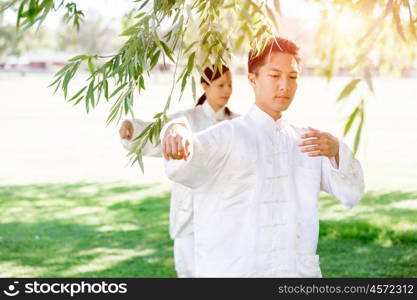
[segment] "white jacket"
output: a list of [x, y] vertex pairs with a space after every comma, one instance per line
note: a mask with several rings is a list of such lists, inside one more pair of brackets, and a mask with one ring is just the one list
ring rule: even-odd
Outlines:
[[[174, 184], [171, 195], [170, 216], [170, 236], [173, 238], [193, 232], [193, 196], [192, 189], [186, 187], [181, 184]], [[221, 121], [238, 117], [233, 112], [230, 117], [226, 115], [224, 108], [216, 112], [211, 107], [206, 100], [203, 104], [184, 111], [179, 112], [169, 116], [170, 120], [181, 117], [186, 118], [192, 132], [199, 132]], [[122, 143], [125, 148], [130, 151], [133, 145], [133, 139], [139, 135], [150, 123], [136, 119], [132, 121], [134, 128], [134, 132], [132, 140], [130, 141], [122, 139]], [[161, 145], [155, 146], [149, 142], [144, 148], [143, 151], [144, 156], [148, 156], [161, 157]]]
[[[334, 196], [347, 206], [351, 207], [359, 202], [364, 193], [364, 182], [361, 166], [345, 143], [340, 140], [339, 167], [333, 165], [328, 157], [310, 157], [303, 153], [297, 145], [300, 141], [300, 135], [307, 131], [290, 125], [282, 118], [275, 121], [254, 104], [246, 115], [228, 122], [223, 122], [199, 133], [191, 135], [190, 156], [188, 160], [165, 160], [166, 173], [171, 180], [194, 189], [194, 220], [196, 277], [321, 277], [319, 258], [316, 254], [319, 232], [318, 200], [320, 189]], [[164, 126], [161, 136], [166, 132]]]

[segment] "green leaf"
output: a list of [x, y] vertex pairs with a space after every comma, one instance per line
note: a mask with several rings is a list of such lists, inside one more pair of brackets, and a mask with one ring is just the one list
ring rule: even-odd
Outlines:
[[361, 138], [362, 131], [364, 122], [364, 114], [362, 110], [360, 116], [361, 116], [361, 120], [356, 133], [354, 143], [354, 151], [355, 155], [357, 153]]
[[127, 114], [129, 111], [129, 102], [130, 94], [131, 93], [127, 94], [123, 101], [125, 114]]
[[359, 106], [355, 108], [355, 109], [350, 115], [346, 124], [345, 124], [343, 136], [346, 136], [350, 129], [357, 114], [360, 110]]
[[94, 81], [93, 79], [90, 83], [91, 89], [92, 89], [91, 98], [91, 104], [93, 108], [94, 108], [96, 104], [95, 101], [95, 96], [94, 92], [95, 90]]
[[153, 140], [155, 128], [155, 126], [152, 126], [150, 130], [149, 131], [148, 137], [149, 141], [153, 144]]
[[194, 65], [195, 57], [196, 53], [194, 51], [189, 57], [187, 65], [187, 72], [189, 75], [192, 71]]
[[79, 97], [84, 91], [87, 87], [86, 86], [84, 87], [78, 91], [75, 95], [68, 100], [68, 102], [72, 101]]
[[92, 75], [95, 71], [95, 67], [92, 61], [92, 57], [89, 57], [87, 61], [87, 64], [90, 72]]
[[139, 134], [137, 138], [138, 140], [146, 136], [152, 127], [153, 125], [153, 123], [150, 124]]
[[161, 112], [156, 114], [152, 117], [155, 119], [161, 118], [160, 117], [164, 114]]
[[187, 82], [187, 78], [188, 78], [187, 74], [185, 74], [182, 79], [181, 90], [181, 92], [183, 92], [185, 88]]
[[103, 82], [104, 95], [107, 100], [109, 98], [108, 89], [108, 82], [106, 78]]
[[255, 38], [259, 39], [267, 30], [268, 29], [267, 26], [263, 25], [258, 31], [255, 36]]
[[244, 41], [245, 40], [245, 36], [243, 35], [242, 35], [236, 40], [235, 45], [235, 49], [238, 50]]
[[143, 76], [140, 76], [139, 79], [139, 85], [144, 91], [145, 89], [145, 85]]
[[172, 30], [168, 32], [164, 37], [165, 40], [170, 41], [171, 39], [172, 34]]
[[17, 14], [17, 20], [16, 27], [18, 31], [20, 28], [20, 20], [22, 19], [24, 4], [25, 6], [25, 1], [22, 1], [22, 2], [19, 6]]
[[152, 56], [151, 60], [150, 69], [153, 69], [154, 67], [157, 63], [160, 55], [160, 51], [158, 51]]
[[184, 54], [186, 54], [190, 51], [192, 47], [198, 43], [198, 41], [195, 41], [189, 45], [184, 52]]
[[127, 82], [122, 84], [113, 91], [109, 98], [111, 98], [115, 95], [128, 84]]
[[352, 91], [356, 88], [357, 84], [362, 80], [359, 79], [353, 79], [346, 85], [340, 94], [336, 101], [337, 102], [344, 98], [345, 98], [350, 95]]
[[139, 29], [140, 28], [136, 26], [138, 25], [133, 25], [135, 26], [130, 27], [121, 33], [119, 36], [129, 36], [133, 35], [137, 33]]
[[88, 89], [86, 95], [85, 102], [87, 114], [89, 111], [89, 107], [90, 101], [93, 107], [94, 105], [94, 91], [93, 86], [94, 88], [94, 83], [95, 82], [91, 81], [88, 87]]
[[117, 100], [113, 105], [112, 107], [106, 123], [109, 124], [114, 120], [117, 115], [117, 114], [119, 111], [120, 107], [123, 102], [124, 98], [126, 94], [127, 93], [124, 93], [120, 95]]
[[143, 174], [144, 172], [144, 166], [142, 157], [142, 153], [139, 153], [137, 156], [137, 160], [139, 165], [142, 172]]
[[80, 96], [74, 103], [73, 105], [76, 106], [78, 103], [79, 105], [79, 102], [83, 99], [85, 98], [82, 96]]
[[78, 60], [84, 60], [90, 57], [89, 55], [79, 55], [77, 56], [76, 56], [72, 58], [71, 58], [67, 61], [74, 62]]
[[71, 72], [67, 71], [64, 76], [63, 82], [62, 83], [62, 87], [64, 94], [64, 98], [67, 98], [68, 86], [69, 82], [71, 78]]
[[223, 70], [222, 63], [220, 59], [219, 58], [216, 62], [215, 66], [219, 73], [223, 75]]
[[166, 43], [161, 40], [160, 41], [160, 42], [165, 53], [174, 64], [175, 62], [173, 56], [172, 58], [172, 53], [170, 49], [166, 44]]
[[145, 15], [147, 14], [145, 12], [141, 12], [143, 13], [140, 13], [133, 18], [139, 19]]
[[164, 112], [165, 114], [168, 110], [169, 109], [172, 97], [172, 95], [170, 95], [169, 94], [168, 99], [165, 105], [163, 113]]
[[139, 7], [139, 11], [140, 10], [146, 6], [149, 1], [150, 0], [148, 0], [144, 1], [144, 3]]
[[197, 63], [196, 68], [199, 73], [203, 78], [206, 82], [211, 82], [211, 81], [205, 74], [201, 67], [200, 67]]
[[[59, 70], [55, 73], [54, 77], [58, 77], [64, 73], [69, 69], [72, 67], [72, 63], [70, 63], [66, 65]], [[49, 85], [51, 86], [54, 84]]]
[[196, 102], [197, 98], [196, 100], [196, 85], [194, 76], [192, 76], [192, 93], [194, 101]]
[[368, 67], [366, 67], [364, 71], [364, 77], [367, 84], [372, 93], [374, 93], [373, 82], [372, 84], [372, 79], [370, 71]]
[[58, 86], [59, 84], [58, 82], [60, 81], [62, 77], [60, 76], [54, 75], [54, 79], [55, 79], [52, 83], [48, 85], [48, 87], [52, 87], [54, 85], [58, 83]]

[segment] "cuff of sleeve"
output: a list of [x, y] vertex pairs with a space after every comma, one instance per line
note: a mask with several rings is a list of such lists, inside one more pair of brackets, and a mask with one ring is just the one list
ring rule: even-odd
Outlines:
[[168, 128], [173, 124], [178, 123], [185, 124], [187, 129], [190, 130], [191, 130], [191, 128], [186, 118], [182, 117], [181, 118], [177, 118], [170, 121], [164, 125], [160, 133], [160, 139], [162, 142]]
[[343, 179], [347, 177], [349, 171], [348, 167], [350, 163], [352, 155], [351, 151], [348, 147], [343, 141], [339, 139], [339, 166], [337, 166], [336, 160], [334, 157], [326, 159], [328, 165], [332, 173], [336, 174]]
[[[161, 144], [165, 136], [166, 132], [171, 125], [177, 123], [184, 124], [189, 131], [191, 131], [191, 127], [190, 127], [189, 123], [185, 117], [181, 117], [172, 120], [165, 124], [161, 130], [160, 135]], [[193, 155], [193, 137], [190, 133], [189, 140], [190, 138], [190, 144], [189, 148], [190, 152], [190, 156], [188, 157], [187, 161], [183, 160], [168, 160], [168, 161], [164, 158], [164, 162], [169, 162], [169, 164], [174, 166], [177, 165], [182, 165], [186, 164], [192, 159]], [[161, 151], [163, 151], [162, 147], [161, 146]]]
[[133, 132], [132, 137], [130, 140], [124, 139], [120, 139], [123, 146], [126, 150], [130, 151], [132, 148], [134, 144], [134, 141], [145, 128], [147, 124], [145, 123], [147, 122], [142, 122], [138, 120], [129, 120], [132, 124], [133, 128]]
[[[178, 182], [190, 188], [194, 188], [193, 182], [197, 179], [194, 177], [191, 179], [187, 179], [187, 174], [191, 172], [190, 170], [193, 169], [193, 165], [192, 161], [194, 156], [194, 145], [195, 141], [194, 136], [191, 134], [189, 122], [184, 118], [179, 118], [168, 122], [162, 129], [160, 134], [161, 142], [165, 136], [166, 132], [171, 125], [177, 123], [185, 124], [187, 129], [189, 130], [189, 137], [190, 143], [189, 147], [190, 155], [187, 160], [178, 160], [170, 159], [168, 160], [164, 158], [163, 161], [166, 173], [169, 179], [175, 182]], [[185, 171], [186, 168], [189, 171]], [[195, 174], [199, 174], [196, 171]]]
[[145, 122], [141, 122], [137, 120], [132, 120], [133, 128], [133, 133], [131, 141], [132, 141], [139, 136], [140, 133], [146, 128], [146, 124]]

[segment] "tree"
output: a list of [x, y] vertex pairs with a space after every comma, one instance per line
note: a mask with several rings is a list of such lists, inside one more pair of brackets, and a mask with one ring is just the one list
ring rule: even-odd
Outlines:
[[25, 52], [33, 51], [47, 47], [54, 47], [55, 43], [51, 35], [45, 30], [41, 29], [37, 31], [30, 29], [22, 33], [16, 34], [16, 30], [15, 26], [0, 26], [0, 59], [8, 55], [12, 55], [19, 56]]
[[73, 53], [81, 52], [92, 53], [112, 53], [117, 51], [123, 41], [116, 38], [117, 34], [116, 30], [107, 25], [105, 21], [101, 18], [98, 18], [94, 20], [85, 20], [79, 31], [75, 31], [70, 27], [66, 26], [55, 35], [58, 41], [58, 49], [62, 51], [70, 51]]
[[[100, 54], [83, 54], [70, 59], [68, 64], [56, 73], [54, 82], [50, 85], [62, 90], [66, 99], [77, 104], [83, 102], [86, 106], [87, 112], [96, 106], [102, 98], [113, 103], [107, 122], [118, 121], [126, 114], [133, 114], [132, 107], [135, 93], [145, 89], [146, 78], [159, 62], [172, 61], [176, 66], [172, 81], [172, 89], [163, 111], [154, 116], [154, 122], [144, 130], [136, 140], [136, 146], [131, 152], [133, 163], [138, 161], [143, 171], [141, 150], [148, 141], [158, 143], [158, 135], [166, 119], [166, 115], [172, 100], [172, 92], [176, 83], [181, 83], [181, 95], [189, 81], [195, 98], [196, 83], [193, 73], [194, 69], [202, 76], [204, 67], [214, 65], [214, 69], [221, 69], [221, 63], [228, 64], [233, 54], [246, 53], [251, 47], [261, 51], [268, 39], [279, 33], [280, 1], [242, 0], [181, 0], [177, 1], [161, 0], [133, 0], [137, 5], [132, 24], [121, 33], [127, 40], [116, 54], [108, 56]], [[317, 72], [330, 80], [339, 69], [348, 69], [353, 79], [343, 88], [336, 102], [349, 97], [355, 89], [364, 88], [373, 93], [372, 74], [380, 70], [380, 64], [390, 65], [390, 60], [385, 59], [391, 55], [393, 51], [385, 48], [386, 43], [395, 41], [396, 51], [400, 51], [408, 63], [416, 59], [416, 53], [412, 46], [417, 41], [416, 26], [417, 4], [415, 0], [331, 0], [309, 0], [322, 7], [322, 16], [317, 36], [317, 48], [314, 53], [318, 59]], [[0, 11], [17, 7], [17, 28], [21, 31], [35, 25], [40, 26], [50, 12], [64, 8], [67, 22], [72, 23], [79, 29], [84, 13], [77, 9], [76, 2], [65, 0], [10, 0], [1, 3]], [[365, 117], [365, 98], [360, 98], [359, 102], [348, 118], [345, 126], [344, 135], [348, 134], [356, 121], [354, 150], [357, 151]], [[69, 84], [82, 64], [87, 64], [90, 74], [86, 85], [78, 91], [69, 95]], [[356, 31], [342, 36], [335, 25], [345, 13], [359, 19]], [[372, 61], [369, 55], [372, 51], [378, 55], [377, 61]], [[164, 31], [160, 29], [162, 25], [168, 25], [168, 29]], [[109, 84], [109, 80], [114, 80], [114, 88]]]

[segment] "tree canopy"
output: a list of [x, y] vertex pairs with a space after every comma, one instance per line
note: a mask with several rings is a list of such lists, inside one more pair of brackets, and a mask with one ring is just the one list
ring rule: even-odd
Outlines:
[[[132, 107], [135, 100], [134, 95], [145, 89], [149, 75], [157, 64], [169, 61], [176, 65], [172, 80], [172, 89], [163, 111], [154, 116], [154, 122], [143, 131], [136, 140], [136, 145], [131, 152], [133, 163], [138, 162], [143, 170], [141, 150], [148, 141], [158, 143], [158, 135], [166, 119], [166, 114], [171, 104], [174, 86], [179, 83], [181, 95], [189, 82], [195, 99], [196, 84], [195, 75], [204, 76], [203, 69], [209, 65], [220, 70], [222, 63], [228, 65], [234, 55], [244, 55], [251, 49], [262, 50], [269, 38], [280, 35], [281, 1], [235, 0], [180, 0], [176, 1], [160, 0], [131, 0], [137, 6], [131, 13], [125, 29], [119, 34], [126, 38], [124, 45], [114, 54], [95, 53], [81, 54], [69, 60], [68, 64], [56, 73], [52, 85], [56, 90], [62, 90], [67, 101], [85, 105], [87, 112], [104, 99], [113, 103], [106, 122], [119, 121], [124, 115], [133, 114]], [[344, 131], [345, 136], [355, 127], [354, 151], [357, 151], [365, 118], [366, 99], [374, 92], [372, 77], [378, 74], [399, 74], [416, 62], [417, 56], [416, 44], [417, 40], [417, 0], [305, 0], [321, 7], [321, 13], [318, 29], [315, 33], [313, 54], [315, 61], [314, 68], [317, 74], [330, 79], [340, 70], [345, 70], [352, 78], [341, 91], [336, 101], [340, 101], [351, 96], [354, 90], [359, 90], [355, 107], [346, 120]], [[9, 0], [0, 2], [0, 11], [16, 10], [16, 29], [21, 32], [33, 27], [39, 28], [50, 13], [60, 10], [65, 11], [65, 21], [78, 29], [83, 25], [84, 12], [78, 9], [76, 1], [60, 0]], [[85, 85], [79, 91], [71, 92], [69, 88], [72, 79], [84, 63], [88, 67], [89, 77]]]

